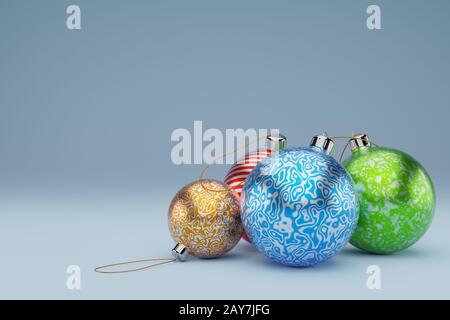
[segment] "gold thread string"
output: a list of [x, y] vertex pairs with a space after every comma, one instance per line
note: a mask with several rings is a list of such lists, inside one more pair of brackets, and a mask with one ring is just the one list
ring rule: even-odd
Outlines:
[[[339, 162], [342, 162], [343, 157], [350, 143], [350, 140], [345, 144], [345, 146], [341, 153], [339, 158]], [[330, 137], [330, 139], [352, 139], [356, 138], [356, 136], [332, 136], [334, 137]], [[365, 138], [359, 137], [357, 138], [368, 142], [374, 145], [374, 146], [379, 147], [379, 145], [375, 143], [371, 140], [369, 138]]]
[[[153, 267], [164, 264], [170, 263], [176, 261], [176, 259], [174, 258], [155, 258], [153, 259], [145, 259], [115, 263], [102, 266], [95, 268], [94, 271], [98, 273], [107, 274], [117, 274], [126, 273], [144, 270]], [[114, 271], [104, 271], [104, 269], [120, 266], [135, 264], [140, 263], [144, 263], [142, 262], [157, 262], [139, 268], [130, 269]]]
[[230, 155], [230, 154], [234, 154], [241, 150], [250, 146], [260, 141], [261, 139], [267, 137], [265, 136], [261, 136], [241, 146], [236, 148], [232, 151], [226, 153], [222, 155], [215, 158], [212, 162], [212, 163], [205, 165], [201, 172], [199, 177], [198, 180], [200, 181], [201, 185], [205, 190], [213, 192], [226, 192], [226, 190], [215, 190], [208, 188], [203, 184], [204, 180], [204, 176], [206, 172], [211, 166], [215, 164], [215, 162], [221, 159], [223, 159]]

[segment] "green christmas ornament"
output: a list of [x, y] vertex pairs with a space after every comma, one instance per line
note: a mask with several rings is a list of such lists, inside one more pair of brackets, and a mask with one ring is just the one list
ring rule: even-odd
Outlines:
[[435, 193], [432, 181], [423, 167], [414, 159], [406, 153], [393, 149], [371, 146], [368, 137], [364, 135], [356, 135], [350, 142], [352, 154], [343, 164], [353, 179], [356, 189], [357, 196], [359, 200], [360, 210], [358, 225], [350, 241], [351, 244], [361, 249], [372, 253], [385, 254], [398, 252], [407, 248], [419, 240], [424, 234], [430, 225], [435, 211]]

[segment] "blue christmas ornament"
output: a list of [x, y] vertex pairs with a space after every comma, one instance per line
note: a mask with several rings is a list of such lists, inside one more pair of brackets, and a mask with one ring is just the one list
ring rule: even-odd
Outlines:
[[290, 266], [310, 266], [329, 259], [339, 252], [348, 242], [357, 225], [358, 209], [352, 180], [344, 168], [330, 155], [334, 142], [326, 136], [315, 136], [309, 148], [288, 148], [271, 155], [260, 162], [249, 175], [244, 185], [241, 201], [242, 208], [241, 215], [244, 227], [251, 241], [261, 253], [279, 263]]

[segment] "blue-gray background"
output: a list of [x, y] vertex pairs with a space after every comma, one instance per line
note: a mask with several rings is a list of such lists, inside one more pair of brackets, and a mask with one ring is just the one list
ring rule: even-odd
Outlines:
[[[126, 1], [85, 0], [69, 1], [34, 1], [0, 0], [0, 298], [450, 298], [449, 217], [448, 122], [450, 115], [450, 2], [445, 0], [422, 1], [323, 1], [250, 0]], [[333, 135], [364, 131], [378, 144], [399, 148], [411, 154], [427, 168], [435, 183], [438, 199], [436, 219], [426, 236], [415, 246], [396, 256], [374, 256], [362, 254], [350, 247], [330, 261], [311, 269], [293, 269], [274, 266], [244, 242], [223, 258], [210, 261], [195, 260], [119, 277], [106, 277], [91, 272], [95, 266], [120, 259], [166, 256], [172, 244], [166, 225], [167, 207], [174, 193], [185, 184], [197, 178], [201, 167], [192, 165], [176, 166], [170, 161], [170, 135], [176, 127], [192, 130], [193, 120], [202, 120], [205, 128], [279, 128], [288, 137], [290, 145], [306, 145], [312, 135], [325, 131]], [[382, 269], [382, 291], [369, 291], [366, 287], [366, 267], [377, 263]], [[66, 290], [66, 267], [72, 263], [82, 268], [82, 291]], [[371, 31], [366, 28], [366, 7], [371, 4], [379, 4], [382, 11], [382, 30]], [[80, 5], [82, 14], [82, 30], [71, 31], [66, 28], [66, 7], [71, 4]], [[222, 179], [227, 166], [216, 166], [208, 175]]]

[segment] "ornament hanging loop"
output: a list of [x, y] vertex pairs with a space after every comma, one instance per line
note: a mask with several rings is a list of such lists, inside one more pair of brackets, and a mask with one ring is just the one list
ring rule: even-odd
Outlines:
[[[235, 148], [234, 150], [226, 153], [214, 159], [210, 164], [206, 164], [202, 171], [201, 172], [199, 177], [198, 180], [201, 181], [201, 184], [204, 189], [209, 192], [227, 192], [227, 190], [221, 189], [217, 190], [211, 189], [207, 187], [203, 184], [204, 176], [209, 167], [215, 164], [216, 162], [217, 161], [237, 152], [254, 144], [258, 142], [262, 139], [264, 138], [268, 139], [270, 135], [268, 136], [264, 136], [258, 137], [255, 139], [245, 144], [240, 147]], [[280, 141], [279, 139], [280, 146], [282, 142], [284, 147], [284, 141], [287, 139], [283, 136], [280, 136]]]
[[[116, 274], [127, 273], [144, 270], [153, 267], [160, 265], [169, 263], [174, 262], [178, 259], [175, 258], [157, 258], [153, 259], [145, 259], [130, 261], [115, 263], [102, 266], [95, 268], [94, 271], [98, 273], [107, 274]], [[121, 270], [107, 270], [116, 267], [135, 264], [146, 263], [151, 261], [151, 264], [141, 267], [129, 269]]]
[[377, 147], [379, 147], [379, 145], [370, 140], [368, 136], [364, 134], [354, 134], [351, 136], [335, 136], [330, 138], [333, 139], [349, 139], [341, 153], [339, 158], [339, 162], [342, 162], [343, 157], [349, 145], [351, 145], [353, 150], [355, 145], [355, 147], [364, 146], [368, 146], [373, 145]]

